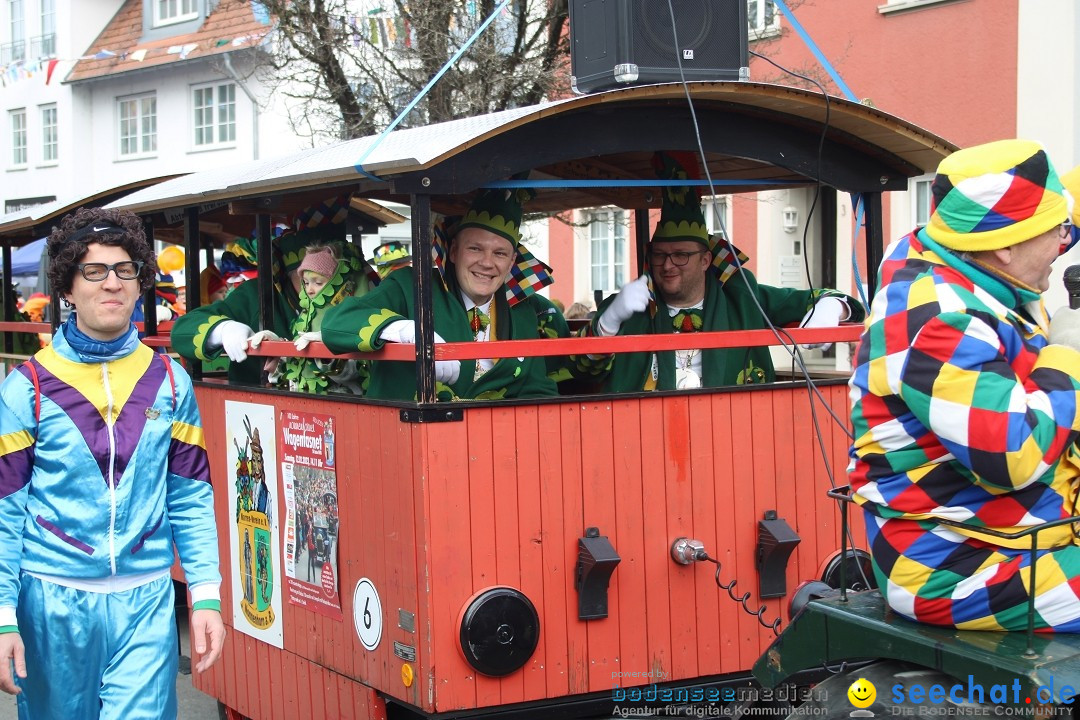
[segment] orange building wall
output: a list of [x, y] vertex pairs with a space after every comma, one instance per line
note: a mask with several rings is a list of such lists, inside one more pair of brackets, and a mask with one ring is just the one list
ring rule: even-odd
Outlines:
[[[888, 0], [807, 0], [792, 11], [859, 100], [869, 98], [876, 107], [925, 128], [961, 146], [1016, 136], [1018, 0], [972, 0], [932, 4], [911, 11], [882, 14], [877, 11]], [[781, 19], [782, 39], [750, 44], [752, 49], [789, 68], [820, 79], [831, 94], [842, 95], [787, 20]], [[798, 82], [761, 60], [751, 58], [751, 80], [791, 84]]]

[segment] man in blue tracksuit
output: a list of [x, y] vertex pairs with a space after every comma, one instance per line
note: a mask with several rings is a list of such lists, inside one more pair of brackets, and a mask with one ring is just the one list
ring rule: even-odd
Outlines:
[[0, 691], [17, 694], [20, 719], [155, 719], [176, 717], [177, 645], [171, 570], [174, 543], [194, 601], [191, 625], [198, 672], [206, 671], [219, 657], [225, 634], [220, 612], [217, 540], [208, 465], [198, 410], [188, 376], [177, 363], [140, 343], [130, 315], [141, 292], [154, 284], [155, 261], [139, 219], [128, 211], [79, 209], [52, 232], [48, 244], [51, 286], [73, 311], [48, 346], [10, 374], [0, 386]]

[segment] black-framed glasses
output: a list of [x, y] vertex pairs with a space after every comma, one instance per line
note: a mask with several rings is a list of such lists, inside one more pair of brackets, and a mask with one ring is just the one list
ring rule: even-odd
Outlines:
[[669, 259], [673, 265], [681, 267], [686, 266], [691, 257], [706, 252], [705, 250], [696, 250], [694, 251], [677, 251], [668, 253], [653, 251], [649, 252], [648, 257], [650, 265], [658, 268], [663, 266]]
[[76, 266], [85, 280], [92, 282], [103, 282], [108, 276], [113, 271], [120, 280], [132, 280], [137, 279], [144, 265], [143, 261], [128, 261], [118, 262], [114, 264], [96, 263], [81, 263]]
[[1059, 255], [1063, 255], [1075, 244], [1076, 240], [1075, 228], [1071, 220], [1067, 220], [1059, 226]]

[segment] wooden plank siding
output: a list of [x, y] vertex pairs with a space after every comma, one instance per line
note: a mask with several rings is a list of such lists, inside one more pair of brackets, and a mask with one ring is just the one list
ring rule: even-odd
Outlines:
[[[814, 579], [839, 544], [839, 512], [824, 493], [830, 487], [806, 388], [786, 385], [708, 394], [582, 399], [537, 405], [465, 406], [462, 422], [403, 424], [398, 408], [198, 386], [215, 486], [227, 488], [224, 402], [227, 398], [334, 416], [338, 431], [339, 559], [343, 621], [283, 602], [284, 649], [278, 650], [232, 629], [222, 663], [207, 674], [192, 676], [197, 687], [251, 718], [384, 718], [383, 696], [435, 713], [514, 704], [640, 685], [747, 671], [773, 636], [715, 583], [716, 564], [677, 565], [670, 558], [670, 545], [679, 536], [701, 539], [738, 597], [749, 591], [747, 605], [786, 622], [787, 597], [760, 601], [755, 561], [757, 524], [773, 509], [803, 538], [787, 568], [788, 595], [801, 580]], [[470, 600], [497, 585], [520, 589], [536, 606], [541, 622], [538, 648], [522, 670], [501, 678], [483, 676], [467, 663], [459, 645], [460, 622]], [[574, 579], [579, 540], [588, 527], [598, 527], [622, 558], [610, 581], [607, 619], [580, 621]], [[353, 626], [352, 589], [365, 576], [376, 585], [383, 605], [383, 637], [375, 651], [363, 650]], [[815, 399], [817, 419], [836, 483], [844, 483], [848, 437]], [[415, 683], [406, 688], [394, 641], [416, 648]], [[823, 398], [840, 418], [847, 420], [847, 386], [820, 387]], [[234, 626], [228, 577], [222, 584], [226, 623]], [[398, 609], [415, 614], [415, 633], [398, 626]], [[218, 492], [217, 517], [230, 518], [227, 492]], [[230, 550], [224, 531], [218, 541], [223, 558]], [[862, 525], [856, 524], [853, 535], [862, 543]]]

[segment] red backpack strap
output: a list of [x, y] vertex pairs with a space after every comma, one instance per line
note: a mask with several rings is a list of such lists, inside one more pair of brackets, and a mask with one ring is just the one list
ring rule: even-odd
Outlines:
[[40, 384], [37, 371], [33, 363], [29, 359], [23, 363], [29, 372], [35, 393], [35, 422], [40, 424], [41, 399]]
[[159, 358], [163, 361], [170, 383], [172, 399], [172, 408], [175, 412], [177, 405], [177, 397], [175, 379], [169, 358], [165, 353], [158, 353]]

